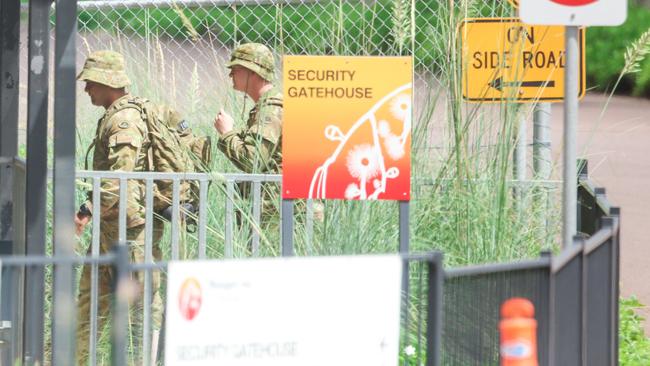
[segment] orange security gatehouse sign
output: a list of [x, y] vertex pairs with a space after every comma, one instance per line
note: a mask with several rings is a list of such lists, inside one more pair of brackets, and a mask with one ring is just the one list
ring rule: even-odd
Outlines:
[[284, 64], [283, 171], [283, 199], [310, 198], [377, 200], [410, 200], [410, 134], [412, 119], [412, 58], [406, 57], [284, 56]]

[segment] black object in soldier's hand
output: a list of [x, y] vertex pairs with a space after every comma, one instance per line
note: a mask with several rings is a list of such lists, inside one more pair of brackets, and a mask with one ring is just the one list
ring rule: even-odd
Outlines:
[[87, 217], [92, 216], [92, 214], [90, 210], [86, 205], [84, 202], [79, 208], [77, 214], [80, 217]]

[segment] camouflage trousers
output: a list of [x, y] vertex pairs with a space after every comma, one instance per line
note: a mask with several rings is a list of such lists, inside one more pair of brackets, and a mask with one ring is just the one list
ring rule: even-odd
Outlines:
[[[78, 308], [77, 351], [77, 365], [88, 365], [89, 351], [91, 296], [92, 281], [91, 276], [91, 266], [86, 265], [83, 269], [79, 287]], [[131, 338], [127, 343], [132, 345], [134, 356], [129, 358], [141, 359], [143, 350], [141, 348], [143, 304], [142, 299], [144, 291], [144, 272], [133, 272], [132, 277], [139, 285], [137, 300], [130, 305], [129, 317], [130, 333]], [[110, 308], [112, 304], [112, 297], [111, 293], [113, 277], [113, 270], [108, 266], [99, 266], [97, 287], [98, 291], [97, 324], [97, 338], [102, 332], [106, 321], [110, 316]], [[145, 224], [126, 229], [132, 262], [137, 263], [145, 262]], [[163, 310], [163, 303], [160, 291], [160, 274], [157, 270], [152, 275], [152, 306], [151, 323], [154, 330], [159, 330], [161, 326]], [[101, 222], [100, 239], [100, 253], [104, 254], [110, 251], [118, 237], [118, 222]], [[152, 243], [152, 256], [156, 262], [162, 259], [159, 244], [163, 231], [163, 222], [155, 218], [154, 223]], [[92, 246], [88, 250], [88, 256], [92, 255]]]

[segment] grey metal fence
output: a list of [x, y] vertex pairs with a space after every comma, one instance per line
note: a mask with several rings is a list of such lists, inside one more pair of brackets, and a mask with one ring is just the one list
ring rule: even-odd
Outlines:
[[[179, 259], [181, 251], [179, 246], [181, 227], [185, 223], [182, 217], [190, 217], [196, 221], [197, 255], [199, 259], [207, 258], [206, 249], [209, 211], [213, 216], [223, 214], [218, 226], [223, 227], [223, 236], [219, 241], [223, 242], [223, 257], [230, 258], [234, 255], [235, 229], [237, 221], [246, 222], [251, 230], [243, 232], [244, 240], [250, 239], [250, 249], [253, 256], [258, 254], [262, 229], [261, 210], [263, 205], [262, 192], [263, 185], [268, 184], [279, 186], [281, 179], [281, 175], [210, 173], [169, 173], [147, 172], [79, 171], [77, 177], [86, 181], [86, 185], [91, 188], [94, 195], [93, 202], [99, 202], [101, 180], [113, 179], [119, 181], [120, 188], [119, 207], [119, 228], [118, 239], [125, 242], [127, 224], [126, 210], [127, 194], [127, 183], [134, 180], [145, 183], [145, 211], [146, 233], [151, 232], [155, 216], [160, 220], [160, 215], [154, 212], [154, 186], [158, 180], [172, 181], [173, 193], [171, 200], [172, 212], [170, 226], [171, 259]], [[196, 212], [184, 212], [181, 207], [180, 192], [181, 182], [195, 181], [199, 188]], [[313, 236], [313, 214], [311, 210], [311, 200], [307, 200], [306, 207], [305, 227], [308, 240]], [[238, 182], [250, 185], [252, 195], [243, 199], [236, 189]], [[92, 245], [98, 244], [101, 233], [99, 225], [94, 225], [92, 233]], [[100, 217], [99, 206], [94, 205], [93, 216], [99, 223]], [[274, 205], [281, 208], [280, 197], [276, 193]], [[276, 225], [275, 230], [279, 237], [280, 225]], [[280, 209], [280, 221], [283, 213]], [[207, 196], [210, 189], [212, 196]], [[237, 211], [244, 212], [237, 216]]]
[[540, 365], [618, 365], [618, 353], [619, 242], [620, 222], [620, 211], [608, 202], [602, 189], [594, 189], [583, 168], [577, 200], [581, 206], [582, 216], [578, 229], [582, 234], [575, 237], [574, 245], [555, 256], [546, 253], [538, 260], [525, 262], [475, 266], [447, 270], [444, 288], [444, 310], [442, 360], [442, 365], [499, 365], [499, 336], [498, 332], [499, 308], [505, 299], [512, 297], [527, 297], [535, 306], [538, 325], [537, 334]]
[[[145, 190], [146, 232], [150, 232], [155, 218], [160, 220], [160, 214], [153, 211], [154, 188], [157, 181], [172, 181], [173, 193], [171, 200], [172, 217], [169, 221], [171, 250], [170, 259], [181, 259], [180, 234], [184, 231], [180, 227], [187, 222], [182, 217], [189, 217], [196, 222], [196, 258], [201, 259], [211, 257], [206, 254], [207, 233], [214, 224], [223, 229], [223, 236], [217, 234], [216, 241], [223, 243], [222, 251], [217, 257], [230, 258], [234, 256], [234, 246], [239, 242], [249, 243], [250, 254], [254, 256], [259, 255], [261, 235], [271, 235], [280, 243], [286, 240], [286, 236], [282, 236], [284, 217], [292, 217], [291, 221], [300, 221], [305, 242], [310, 243], [314, 240], [314, 200], [308, 199], [303, 202], [287, 201], [283, 203], [279, 194], [280, 189], [271, 197], [279, 211], [279, 223], [262, 229], [261, 211], [263, 204], [263, 185], [281, 186], [282, 175], [219, 173], [168, 173], [146, 172], [92, 171], [77, 171], [77, 178], [84, 181], [84, 186], [94, 192], [93, 201], [98, 202], [101, 191], [100, 186], [102, 181], [111, 179], [119, 181], [120, 189], [118, 205], [121, 209], [119, 213], [119, 240], [125, 240], [127, 227], [126, 216], [127, 186], [129, 181], [144, 182]], [[536, 189], [545, 191], [544, 196], [559, 189], [559, 181], [508, 181], [508, 185], [525, 197], [523, 192], [529, 194]], [[199, 188], [196, 211], [192, 213], [186, 211], [181, 207], [180, 192], [181, 183], [190, 181], [195, 182]], [[429, 180], [413, 181], [415, 191], [425, 190], [437, 183]], [[91, 242], [96, 245], [101, 234], [100, 224], [92, 227]], [[252, 194], [243, 198], [237, 188], [237, 184], [247, 184]], [[408, 203], [399, 205], [398, 211], [400, 216], [408, 216]], [[96, 223], [100, 221], [99, 207], [95, 206], [92, 213]], [[457, 182], [450, 180], [441, 180], [436, 184], [451, 185]], [[408, 250], [408, 244], [401, 243], [409, 238], [400, 236], [400, 245]], [[542, 237], [550, 237], [553, 233], [547, 229]], [[288, 205], [292, 211], [284, 215]], [[400, 228], [400, 232], [407, 232], [409, 228]], [[293, 248], [283, 248], [293, 252]], [[299, 204], [298, 210], [292, 208]], [[236, 237], [237, 228], [240, 235]], [[292, 224], [289, 229], [295, 229]], [[245, 227], [251, 230], [241, 229]]]
[[[124, 366], [133, 364], [133, 360], [129, 356], [134, 352], [142, 357], [142, 364], [148, 365], [164, 361], [159, 357], [156, 361], [150, 357], [158, 357], [145, 351], [152, 348], [151, 340], [144, 339], [142, 348], [134, 351], [129, 345], [129, 319], [130, 315], [129, 302], [132, 297], [129, 293], [130, 282], [134, 273], [141, 272], [149, 273], [166, 270], [167, 262], [149, 263], [132, 263], [128, 245], [115, 245], [113, 251], [96, 257], [32, 256], [0, 256], [1, 271], [15, 276], [28, 267], [50, 268], [54, 266], [63, 266], [70, 267], [83, 265], [102, 266], [111, 266], [113, 271], [112, 309], [111, 318], [110, 357], [106, 356], [114, 366]], [[403, 318], [416, 306], [417, 316], [412, 319], [411, 326], [402, 328], [402, 349], [409, 346], [413, 347], [413, 351], [403, 363], [432, 366], [439, 365], [438, 359], [440, 343], [442, 280], [443, 282], [442, 255], [435, 253], [427, 254], [403, 256], [404, 266], [410, 268], [415, 277], [419, 279], [411, 289], [421, 295], [415, 304], [405, 300], [402, 308]], [[3, 324], [0, 334], [3, 342], [0, 346], [1, 351], [11, 350], [11, 364], [22, 360], [22, 339], [9, 336], [4, 331], [19, 328], [15, 324], [5, 329]], [[57, 329], [52, 329], [62, 335], [63, 339], [59, 339], [53, 344], [75, 343], [76, 330], [68, 325], [59, 324]], [[13, 296], [2, 303], [14, 304], [19, 300], [17, 296]], [[64, 364], [71, 365], [75, 363], [74, 357], [70, 357]], [[90, 352], [97, 352], [96, 343]], [[93, 357], [91, 363], [96, 364], [97, 358]], [[143, 336], [150, 337], [150, 331]], [[71, 293], [67, 296], [75, 296]]]
[[[224, 244], [212, 242], [213, 246], [223, 248], [223, 252], [216, 256], [223, 258], [232, 258], [234, 254], [234, 238], [236, 215], [234, 211], [250, 209], [251, 223], [245, 226], [253, 229], [242, 234], [250, 241], [251, 255], [258, 255], [261, 230], [261, 209], [262, 203], [261, 188], [262, 184], [278, 184], [282, 176], [277, 175], [209, 174], [196, 173], [175, 174], [148, 172], [113, 172], [79, 171], [77, 177], [85, 179], [92, 185], [93, 202], [99, 202], [101, 181], [107, 179], [119, 180], [119, 194], [118, 235], [117, 240], [125, 243], [127, 239], [127, 184], [130, 179], [145, 183], [145, 215], [144, 264], [151, 264], [162, 259], [154, 257], [154, 245], [162, 245], [153, 241], [154, 215], [159, 215], [154, 212], [154, 186], [157, 180], [171, 181], [173, 190], [169, 245], [171, 260], [189, 259], [187, 243], [180, 240], [180, 234], [184, 232], [185, 220], [181, 220], [181, 216], [195, 215], [197, 231], [196, 252], [198, 259], [214, 258], [215, 254], [208, 256], [207, 247], [208, 212], [212, 205], [222, 205], [220, 209], [211, 212], [224, 212], [225, 216], [220, 224], [224, 226], [224, 237], [218, 241]], [[96, 364], [97, 335], [98, 291], [99, 267], [94, 263], [91, 270], [90, 323], [89, 347], [91, 364]], [[151, 320], [152, 316], [153, 281], [150, 272], [145, 272], [144, 279], [142, 317], [144, 321], [142, 332], [142, 342], [144, 349], [150, 349], [152, 344]], [[199, 206], [196, 213], [182, 213], [180, 198], [180, 184], [186, 181], [196, 181], [199, 188]], [[93, 205], [92, 216], [93, 216], [92, 237], [89, 253], [94, 259], [100, 255], [101, 217], [99, 205]], [[251, 202], [245, 202], [236, 194], [235, 187], [236, 183], [247, 183], [253, 185]], [[223, 199], [208, 200], [209, 185], [214, 190], [224, 193]], [[148, 364], [148, 354], [144, 353], [144, 363]]]
[[[0, 268], [0, 321], [2, 329], [2, 337], [0, 347], [0, 363], [11, 365], [13, 360], [22, 354], [22, 347], [11, 340], [23, 339], [24, 299], [24, 269], [9, 271], [5, 268]], [[7, 251], [3, 251], [0, 255], [7, 256], [15, 256], [25, 255], [26, 251], [24, 238], [25, 234], [25, 186], [26, 175], [24, 162], [19, 159], [1, 158], [0, 163], [4, 168], [2, 174], [6, 178], [3, 193], [11, 193], [11, 197], [6, 202], [10, 202], [11, 208], [8, 213], [9, 217], [3, 217], [2, 226], [10, 226], [6, 229]], [[10, 298], [13, 301], [5, 301]]]
[[549, 306], [550, 284], [550, 255], [536, 260], [517, 263], [509, 263], [453, 269], [447, 270], [444, 288], [444, 316], [442, 365], [499, 365], [500, 338], [499, 333], [500, 307], [508, 298], [519, 297], [527, 298], [534, 304], [537, 323], [537, 344], [540, 365], [548, 365], [548, 348], [550, 312]]

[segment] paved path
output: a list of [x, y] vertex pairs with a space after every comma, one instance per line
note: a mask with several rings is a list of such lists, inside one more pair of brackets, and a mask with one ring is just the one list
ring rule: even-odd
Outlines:
[[[621, 295], [626, 296], [635, 295], [647, 306], [642, 313], [648, 320], [645, 324], [646, 334], [650, 334], [650, 166], [650, 100], [627, 97], [614, 97], [599, 124], [599, 116], [604, 107], [607, 98], [603, 95], [588, 95], [582, 101], [580, 106], [578, 136], [578, 154], [589, 159], [589, 172], [592, 179], [597, 185], [607, 188], [607, 195], [611, 203], [621, 207], [622, 246], [621, 251]], [[553, 105], [552, 118], [553, 149], [555, 161], [561, 163], [560, 154], [562, 147], [562, 105]], [[556, 174], [561, 175], [559, 163]]]

